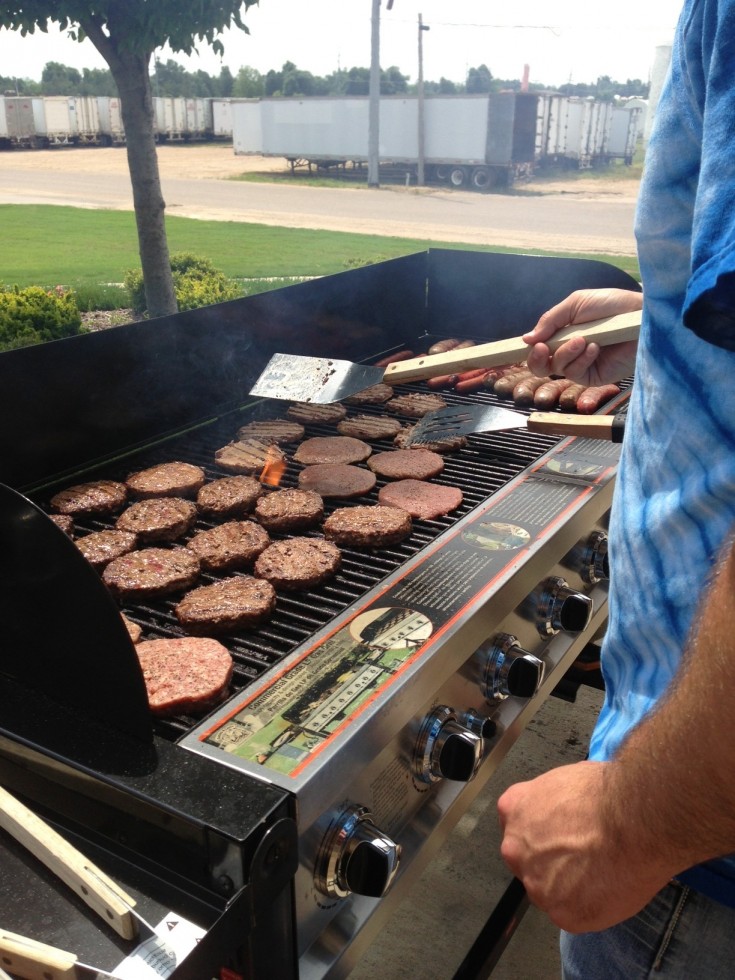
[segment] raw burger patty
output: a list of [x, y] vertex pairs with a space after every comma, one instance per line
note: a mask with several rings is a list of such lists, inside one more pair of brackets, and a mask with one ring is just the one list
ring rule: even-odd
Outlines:
[[423, 449], [442, 454], [459, 451], [468, 445], [468, 439], [464, 436], [452, 435], [443, 436], [441, 439], [418, 443], [414, 443], [406, 447], [406, 443], [415, 426], [402, 427], [395, 437], [394, 444], [397, 448]]
[[444, 461], [440, 455], [425, 449], [398, 449], [377, 454], [368, 460], [368, 467], [379, 476], [392, 480], [412, 479], [421, 480], [431, 479], [441, 473], [444, 467]]
[[238, 440], [247, 439], [254, 439], [271, 444], [279, 444], [297, 442], [304, 438], [305, 432], [303, 425], [297, 422], [284, 419], [267, 419], [252, 421], [239, 429], [237, 435]]
[[335, 575], [341, 563], [341, 554], [337, 546], [320, 538], [294, 537], [289, 539], [273, 543], [260, 555], [255, 564], [255, 574], [260, 578], [266, 579], [276, 588], [292, 591], [313, 589]]
[[70, 515], [60, 514], [53, 515], [50, 515], [52, 521], [63, 531], [70, 537], [74, 538], [75, 528], [73, 519]]
[[307, 467], [299, 473], [298, 481], [301, 489], [314, 491], [324, 498], [352, 498], [365, 495], [372, 490], [376, 482], [375, 474], [368, 470], [354, 466], [342, 464], [321, 464]]
[[203, 569], [221, 572], [245, 567], [252, 564], [260, 553], [269, 545], [270, 539], [264, 528], [252, 521], [232, 521], [195, 534], [185, 546], [198, 557]]
[[252, 477], [243, 475], [237, 475], [221, 478], [204, 485], [199, 491], [196, 499], [197, 507], [203, 514], [214, 517], [230, 517], [242, 515], [251, 512], [262, 492], [262, 485]]
[[229, 632], [261, 623], [272, 615], [276, 604], [275, 590], [269, 582], [248, 576], [237, 576], [195, 589], [185, 595], [175, 608], [176, 616], [189, 633], [196, 635]]
[[394, 397], [387, 404], [387, 408], [398, 414], [414, 418], [420, 418], [430, 412], [446, 407], [446, 402], [439, 395], [418, 393]]
[[410, 535], [412, 530], [411, 516], [404, 510], [389, 506], [379, 505], [360, 505], [336, 509], [324, 523], [324, 532], [326, 537], [340, 545], [360, 547], [380, 547], [398, 543]]
[[401, 428], [400, 422], [396, 419], [381, 416], [359, 415], [344, 420], [338, 423], [337, 428], [341, 435], [361, 439], [378, 440], [391, 438], [397, 435]]
[[324, 513], [324, 505], [322, 497], [313, 491], [294, 489], [285, 489], [272, 492], [259, 498], [255, 508], [255, 516], [268, 531], [281, 533], [306, 530], [316, 525], [322, 520]]
[[333, 424], [344, 419], [347, 413], [347, 409], [339, 403], [331, 404], [316, 404], [305, 402], [298, 402], [290, 406], [286, 413], [289, 419], [308, 424], [318, 423]]
[[88, 534], [76, 541], [76, 546], [93, 567], [100, 571], [115, 558], [133, 551], [139, 542], [136, 534], [131, 532], [118, 530], [103, 530]]
[[386, 402], [394, 395], [394, 390], [390, 385], [379, 383], [354, 394], [344, 399], [344, 403], [353, 405], [376, 404], [381, 404]]
[[167, 497], [193, 497], [205, 482], [205, 473], [199, 466], [183, 462], [170, 462], [151, 467], [128, 476], [126, 484], [130, 492], [138, 498]]
[[212, 638], [182, 638], [145, 641], [135, 646], [143, 674], [151, 713], [158, 716], [165, 716], [178, 713], [201, 712], [218, 702], [227, 691], [233, 671], [232, 657], [223, 645]]
[[142, 636], [142, 629], [140, 625], [134, 622], [124, 615], [121, 614], [123, 622], [133, 644], [137, 644], [140, 640]]
[[119, 482], [107, 480], [101, 480], [81, 484], [65, 489], [52, 497], [50, 502], [53, 509], [62, 514], [71, 515], [95, 515], [108, 514], [120, 509], [127, 502], [128, 494], [126, 486]]
[[387, 484], [379, 492], [378, 497], [381, 504], [397, 507], [407, 511], [413, 518], [431, 520], [447, 514], [462, 505], [463, 496], [460, 488], [437, 485], [413, 479], [407, 479]]
[[340, 463], [347, 464], [363, 462], [371, 455], [372, 449], [368, 444], [358, 439], [339, 435], [341, 436], [317, 437], [308, 439], [301, 444], [294, 454], [294, 460], [303, 465], [311, 465], [331, 463]]
[[286, 454], [274, 444], [269, 444], [253, 439], [247, 439], [230, 443], [215, 452], [215, 461], [218, 466], [231, 472], [243, 474], [260, 474], [267, 464], [286, 464]]
[[129, 507], [117, 518], [116, 526], [118, 530], [131, 532], [138, 535], [141, 542], [145, 543], [175, 540], [189, 531], [196, 521], [197, 511], [195, 504], [191, 501], [177, 498], [163, 497], [140, 500]]
[[194, 584], [200, 572], [200, 563], [197, 557], [188, 549], [181, 547], [172, 549], [158, 548], [147, 548], [124, 555], [111, 561], [103, 571], [102, 577], [112, 594], [122, 599], [139, 599], [164, 595], [185, 589]]

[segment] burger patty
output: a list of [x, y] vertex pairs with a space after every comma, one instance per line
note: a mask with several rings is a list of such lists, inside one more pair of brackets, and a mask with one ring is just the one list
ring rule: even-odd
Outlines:
[[106, 480], [102, 480], [76, 485], [63, 490], [52, 497], [50, 503], [52, 508], [62, 514], [75, 516], [109, 514], [122, 508], [128, 500], [128, 491], [124, 484], [116, 481]]
[[135, 646], [142, 671], [151, 712], [157, 716], [166, 716], [178, 713], [200, 713], [217, 703], [227, 692], [233, 671], [233, 660], [226, 648], [213, 638], [179, 638], [144, 641]]
[[359, 547], [378, 547], [396, 544], [408, 537], [412, 531], [412, 522], [410, 514], [396, 507], [380, 505], [360, 505], [336, 509], [324, 523], [324, 532], [326, 537], [340, 545]]
[[123, 622], [127, 630], [129, 636], [133, 644], [137, 644], [141, 640], [142, 634], [142, 629], [140, 625], [131, 620], [123, 614], [121, 614]]
[[138, 538], [135, 533], [121, 530], [103, 530], [88, 534], [76, 541], [77, 547], [94, 568], [100, 571], [115, 558], [133, 551], [138, 546]]
[[344, 399], [344, 403], [354, 405], [377, 404], [383, 404], [393, 397], [394, 391], [391, 386], [383, 383], [379, 383], [354, 394]]
[[254, 521], [232, 521], [195, 534], [185, 546], [197, 556], [203, 569], [220, 572], [242, 568], [252, 564], [260, 553], [269, 545], [270, 539], [266, 530]]
[[415, 519], [432, 520], [449, 513], [461, 505], [463, 498], [460, 488], [438, 485], [415, 479], [407, 479], [386, 484], [379, 492], [378, 497], [381, 504], [397, 507], [406, 511]]
[[353, 437], [358, 439], [379, 440], [391, 438], [397, 435], [401, 428], [400, 422], [396, 419], [381, 416], [359, 415], [343, 420], [337, 424], [337, 429], [341, 435]]
[[170, 549], [153, 547], [134, 551], [114, 559], [107, 565], [102, 574], [103, 580], [114, 596], [123, 599], [138, 599], [165, 595], [188, 588], [196, 581], [200, 572], [200, 560], [188, 549], [181, 547]]
[[175, 608], [177, 618], [190, 634], [197, 635], [230, 632], [262, 623], [272, 615], [276, 605], [276, 593], [270, 582], [250, 576], [237, 576], [197, 588], [185, 595]]
[[52, 521], [65, 533], [70, 537], [74, 538], [75, 528], [73, 517], [65, 514], [52, 514], [54, 515], [49, 515]]
[[371, 491], [376, 483], [376, 476], [372, 471], [355, 466], [343, 464], [319, 464], [307, 467], [299, 473], [298, 480], [301, 489], [314, 491], [324, 498], [343, 498], [348, 499], [365, 495]]
[[312, 491], [296, 489], [285, 489], [275, 491], [260, 497], [255, 506], [255, 516], [268, 531], [279, 533], [307, 530], [320, 522], [324, 515], [324, 500], [319, 494]]
[[409, 425], [401, 428], [394, 438], [394, 446], [403, 449], [425, 449], [437, 453], [443, 454], [460, 451], [468, 445], [468, 440], [466, 436], [456, 435], [447, 435], [440, 438], [419, 443], [413, 443], [409, 446], [405, 446], [416, 425]]
[[340, 435], [341, 436], [317, 437], [308, 439], [301, 444], [294, 454], [294, 460], [303, 465], [311, 465], [333, 463], [349, 464], [363, 462], [371, 455], [372, 449], [368, 444], [358, 439]]
[[232, 517], [246, 514], [252, 510], [261, 494], [263, 489], [259, 481], [250, 476], [236, 475], [218, 479], [204, 485], [197, 494], [196, 503], [200, 512], [211, 517]]
[[347, 413], [347, 409], [339, 403], [327, 404], [316, 404], [308, 402], [298, 402], [291, 405], [286, 412], [289, 419], [308, 424], [322, 423], [327, 424], [333, 424], [344, 419]]
[[218, 466], [233, 473], [246, 474], [260, 474], [266, 465], [277, 463], [285, 465], [286, 455], [278, 446], [253, 439], [248, 439], [233, 442], [217, 450], [215, 454], [215, 461]]
[[204, 471], [198, 466], [189, 463], [176, 461], [156, 465], [128, 476], [126, 483], [129, 491], [135, 496], [142, 499], [158, 497], [193, 497], [204, 484], [206, 479]]
[[290, 591], [308, 590], [316, 587], [329, 579], [338, 571], [341, 561], [341, 552], [337, 546], [321, 538], [295, 537], [275, 542], [260, 555], [255, 564], [255, 576], [268, 580], [275, 588]]
[[388, 409], [398, 414], [414, 418], [420, 418], [429, 413], [445, 407], [447, 403], [438, 394], [413, 393], [394, 397], [387, 404]]
[[171, 497], [142, 499], [131, 505], [117, 518], [116, 525], [117, 530], [131, 532], [137, 535], [142, 543], [161, 542], [171, 542], [186, 534], [194, 525], [197, 515], [196, 505], [192, 501]]
[[421, 480], [427, 480], [438, 475], [444, 468], [444, 461], [440, 455], [425, 449], [397, 449], [392, 451], [379, 453], [369, 459], [368, 464], [369, 468], [379, 476], [392, 480], [412, 479]]
[[279, 444], [297, 442], [304, 438], [305, 432], [304, 426], [297, 422], [285, 419], [266, 419], [252, 421], [239, 429], [237, 435], [238, 440], [253, 438], [271, 444]]

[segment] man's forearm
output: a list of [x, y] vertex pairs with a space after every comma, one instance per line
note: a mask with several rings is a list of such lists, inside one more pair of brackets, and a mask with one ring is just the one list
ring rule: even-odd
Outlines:
[[702, 602], [685, 658], [670, 692], [658, 708], [630, 736], [609, 768], [606, 794], [612, 831], [624, 839], [631, 826], [639, 827], [647, 846], [658, 850], [663, 860], [670, 859], [674, 873], [711, 858], [735, 851], [735, 645], [735, 548], [730, 544], [721, 558]]

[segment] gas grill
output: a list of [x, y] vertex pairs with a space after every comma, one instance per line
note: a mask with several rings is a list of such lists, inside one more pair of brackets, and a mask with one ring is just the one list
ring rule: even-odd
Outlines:
[[[58, 489], [92, 479], [124, 480], [130, 472], [173, 459], [199, 464], [211, 480], [221, 475], [213, 456], [249, 420], [285, 415], [285, 404], [248, 398], [248, 391], [273, 352], [373, 360], [404, 347], [420, 353], [442, 337], [461, 336], [479, 342], [519, 335], [572, 289], [601, 286], [638, 288], [629, 276], [601, 262], [433, 250], [213, 307], [0, 355], [0, 503], [3, 654], [0, 660], [0, 784], [17, 793], [134, 894], [150, 921], [176, 913], [199, 930], [197, 947], [170, 974], [177, 978], [344, 977], [524, 728], [606, 620], [606, 526], [619, 448], [587, 439], [559, 439], [519, 430], [470, 437], [468, 448], [446, 456], [444, 471], [433, 481], [462, 489], [463, 505], [445, 518], [415, 522], [412, 535], [401, 544], [373, 550], [345, 548], [336, 578], [307, 593], [279, 593], [275, 615], [265, 624], [223, 638], [236, 663], [230, 696], [208, 715], [150, 721], [135, 653], [113, 599], [73, 544], [46, 516]], [[73, 935], [80, 960], [111, 971], [129, 952], [3, 839], [10, 874], [0, 892], [4, 927], [63, 947]], [[122, 604], [147, 639], [186, 635], [172, 610], [179, 597]], [[76, 520], [78, 534], [112, 526], [114, 518]], [[278, 486], [297, 486], [299, 467], [290, 459]], [[20, 887], [37, 898], [20, 909], [10, 898]], [[306, 436], [334, 435], [334, 428], [310, 424]], [[383, 413], [384, 407], [359, 405], [351, 414]], [[624, 408], [626, 390], [605, 411]], [[485, 391], [471, 397], [491, 403], [498, 397]], [[396, 389], [401, 393], [426, 390], [417, 383]], [[355, 503], [377, 503], [377, 489]], [[327, 501], [327, 513], [346, 501]], [[213, 524], [200, 516], [197, 531]]]

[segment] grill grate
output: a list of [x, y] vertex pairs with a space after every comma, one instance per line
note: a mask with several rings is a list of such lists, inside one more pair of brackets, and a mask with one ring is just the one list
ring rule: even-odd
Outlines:
[[[266, 624], [218, 638], [228, 647], [234, 659], [233, 690], [242, 690], [303, 643], [417, 553], [437, 539], [454, 524], [546, 452], [558, 438], [520, 431], [472, 435], [467, 448], [444, 457], [444, 471], [431, 482], [461, 488], [465, 500], [459, 509], [446, 517], [429, 521], [415, 521], [413, 534], [403, 543], [373, 552], [342, 547], [342, 566], [336, 577], [314, 591], [295, 593], [278, 593], [276, 612]], [[209, 480], [229, 475], [214, 464], [214, 451], [235, 438], [238, 428], [253, 419], [281, 416], [285, 413], [282, 403], [262, 402], [102, 467], [66, 484], [102, 478], [124, 481], [129, 473], [166, 461], [179, 460], [202, 466]], [[144, 639], [186, 636], [173, 611], [181, 595], [168, 598], [121, 605], [126, 616], [142, 628]], [[158, 735], [177, 740], [202, 719], [182, 716], [155, 722]], [[371, 494], [351, 501], [325, 501], [325, 517], [338, 507], [354, 504], [377, 503], [378, 490], [388, 481], [379, 478]], [[77, 538], [88, 532], [114, 527], [114, 519], [77, 519]], [[292, 461], [286, 446], [289, 462], [279, 487], [297, 487], [300, 466]], [[334, 426], [306, 425], [306, 438], [335, 434]], [[382, 406], [349, 406], [348, 415], [383, 414]], [[35, 502], [48, 511], [50, 497], [62, 487], [56, 486]], [[217, 523], [199, 516], [192, 534]], [[473, 395], [473, 399], [497, 404], [498, 398], [489, 392]], [[376, 452], [391, 447], [391, 441], [368, 441]], [[406, 384], [395, 390], [400, 393], [426, 390], [420, 386]], [[218, 575], [204, 572], [196, 585], [216, 581]], [[463, 397], [447, 393], [446, 401], [461, 404]]]

